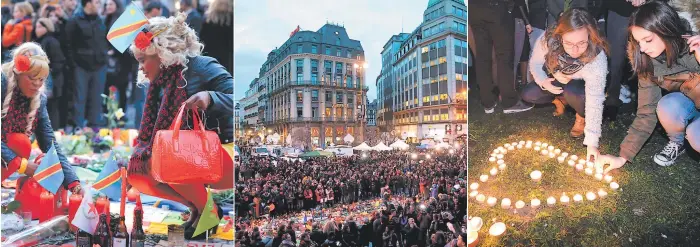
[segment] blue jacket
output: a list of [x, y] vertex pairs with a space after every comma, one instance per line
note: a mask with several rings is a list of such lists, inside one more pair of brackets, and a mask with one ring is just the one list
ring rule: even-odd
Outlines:
[[188, 67], [184, 76], [187, 81], [186, 89], [188, 98], [193, 95], [199, 92], [206, 91], [209, 93], [211, 100], [210, 104], [202, 117], [205, 118], [205, 126], [207, 130], [211, 130], [217, 132], [222, 143], [233, 143], [233, 79], [223, 66], [218, 63], [216, 59], [205, 56], [189, 57]]
[[[42, 94], [41, 96], [41, 104], [36, 115], [38, 119], [36, 127], [34, 130], [34, 134], [41, 150], [45, 153], [49, 151], [49, 150], [53, 142], [63, 169], [64, 177], [63, 186], [67, 189], [69, 184], [79, 180], [72, 167], [63, 153], [59, 145], [55, 142], [55, 138], [52, 126], [49, 117], [46, 105], [47, 105], [47, 100], [46, 96]], [[18, 156], [7, 146], [5, 142], [2, 142], [2, 148], [1, 150], [2, 160], [9, 162]], [[7, 83], [3, 74], [2, 79], [2, 93], [0, 99], [0, 104], [4, 101], [6, 94]]]

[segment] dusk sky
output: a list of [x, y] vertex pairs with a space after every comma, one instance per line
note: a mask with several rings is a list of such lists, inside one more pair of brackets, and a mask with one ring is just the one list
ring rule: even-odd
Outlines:
[[423, 14], [429, 0], [369, 0], [347, 1], [312, 0], [266, 0], [264, 1], [237, 1], [235, 6], [234, 45], [235, 64], [234, 69], [234, 99], [239, 100], [243, 98], [251, 81], [258, 76], [259, 69], [266, 59], [268, 53], [275, 48], [280, 46], [289, 38], [289, 34], [299, 25], [302, 30], [316, 31], [328, 22], [336, 23], [344, 26], [350, 38], [361, 42], [369, 68], [367, 72], [366, 80], [369, 88], [368, 97], [370, 101], [376, 99], [377, 92], [375, 83], [381, 69], [381, 52], [385, 43], [395, 34], [402, 32], [410, 33], [421, 23]]

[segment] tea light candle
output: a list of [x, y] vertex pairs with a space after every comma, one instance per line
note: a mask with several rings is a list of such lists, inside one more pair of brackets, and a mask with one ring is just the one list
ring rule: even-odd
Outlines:
[[489, 230], [489, 234], [492, 236], [500, 236], [505, 232], [506, 228], [505, 224], [501, 222], [499, 222], [492, 225]]
[[612, 182], [613, 178], [611, 175], [605, 175], [604, 178], [604, 180], [608, 183]]
[[589, 168], [585, 168], [585, 174], [588, 175], [593, 175], [593, 168], [592, 170], [589, 166]]
[[535, 198], [536, 199], [532, 199], [531, 202], [531, 208], [537, 208], [541, 205], [541, 201], [539, 199]]
[[598, 194], [599, 197], [602, 198], [606, 196], [607, 196], [608, 193], [603, 189], [599, 189]]
[[474, 198], [479, 195], [479, 192], [475, 190], [473, 191], [469, 194], [470, 198]]
[[520, 145], [524, 145], [526, 142], [521, 140], [521, 142], [520, 140], [518, 144]]
[[587, 162], [583, 159], [579, 159], [578, 163], [583, 165], [584, 164]]
[[496, 158], [499, 159], [503, 159], [504, 157], [504, 155], [502, 154], [497, 154]]
[[595, 200], [596, 196], [596, 194], [592, 192], [587, 192], [586, 195], [587, 200], [591, 201]]
[[556, 157], [556, 154], [552, 152], [549, 153], [549, 158], [553, 158]]
[[509, 209], [511, 205], [511, 200], [508, 198], [503, 198], [501, 202], [501, 207], [504, 209]]
[[518, 150], [519, 149], [522, 149], [523, 147], [523, 145], [519, 145], [521, 144], [517, 145]]
[[497, 164], [500, 164], [498, 165], [503, 164], [504, 164], [504, 161], [501, 159], [500, 158], [497, 162]]
[[586, 166], [590, 168], [593, 168], [594, 167], [594, 163], [589, 161], [590, 162], [586, 162]]
[[545, 148], [546, 148], [550, 145], [546, 143], [542, 143], [542, 147]]
[[517, 209], [521, 209], [525, 206], [525, 202], [521, 200], [517, 201], [515, 204], [515, 208]]
[[496, 162], [497, 158], [496, 160], [496, 157], [493, 157], [493, 156], [489, 158], [489, 162]]
[[536, 182], [540, 181], [540, 180], [542, 177], [542, 172], [541, 172], [537, 170], [533, 171], [530, 174], [531, 179]]
[[566, 156], [567, 158], [569, 154], [567, 152], [563, 152], [562, 154], [561, 152], [561, 156], [566, 158]]
[[513, 146], [509, 146], [507, 149], [511, 151], [515, 149], [515, 147]]
[[603, 179], [603, 175], [600, 173], [596, 173], [594, 176], [596, 180], [601, 181]]
[[619, 184], [615, 182], [611, 182], [610, 185], [611, 189], [616, 190], [619, 188]]
[[584, 169], [582, 168], [584, 168], [582, 164], [576, 164], [576, 170], [580, 171]]
[[548, 153], [548, 150], [542, 150], [541, 153], [543, 155], [548, 155], [549, 151]]
[[525, 148], [529, 149], [532, 148], [532, 144], [530, 143], [529, 143], [525, 145]]
[[553, 146], [549, 146], [548, 149], [550, 152], [554, 151], [555, 147]]
[[555, 148], [554, 153], [558, 155], [561, 154], [561, 150], [560, 149], [556, 149]]
[[478, 236], [478, 232], [476, 231], [468, 231], [467, 236], [467, 246], [475, 246], [477, 242]]
[[490, 171], [491, 176], [495, 176], [498, 172], [498, 169], [495, 167], [493, 167]]
[[541, 150], [540, 146], [536, 146], [535, 145], [534, 150], [539, 152]]
[[491, 207], [496, 205], [497, 201], [497, 198], [493, 197], [488, 197], [487, 201], [487, 205], [491, 206]]
[[565, 194], [563, 194], [560, 198], [560, 202], [563, 204], [568, 204], [570, 200], [568, 196]]
[[575, 161], [579, 159], [578, 158], [576, 155], [572, 155], [571, 157], [570, 155], [570, 159]]
[[502, 146], [506, 148], [507, 148], [511, 146], [511, 144], [509, 143], [507, 143]]
[[478, 194], [476, 197], [477, 202], [480, 202], [478, 203], [483, 204], [485, 202], [486, 198], [483, 194]]
[[479, 231], [483, 225], [483, 220], [479, 217], [473, 217], [469, 222], [469, 226], [470, 226], [472, 231]]
[[506, 164], [500, 164], [498, 167], [499, 170], [502, 170], [506, 169]]
[[565, 157], [561, 157], [561, 156], [557, 158], [558, 162], [559, 163], [563, 163], [565, 161]]
[[575, 196], [574, 194], [573, 200], [576, 202], [581, 202], [583, 199], [582, 195], [578, 194], [576, 194]]
[[543, 144], [541, 142], [537, 141], [536, 143], [535, 141], [535, 146], [540, 146]]
[[492, 153], [491, 152], [490, 157], [496, 157], [497, 155], [497, 153]]
[[500, 149], [496, 148], [497, 149], [494, 149], [492, 153], [495, 154], [499, 154], [500, 153]]
[[527, 144], [531, 144], [534, 143], [530, 140], [527, 140], [526, 143]]
[[555, 205], [556, 201], [557, 200], [553, 197], [551, 196], [547, 198], [547, 203], [550, 207], [551, 206]]
[[576, 161], [570, 160], [568, 161], [568, 165], [573, 167], [573, 165], [574, 167], [576, 163], [574, 162]]
[[[510, 144], [512, 145], [510, 146], [516, 146], [520, 143], [516, 142], [514, 142]], [[521, 140], [521, 142], [522, 142], [522, 141]]]
[[486, 174], [480, 176], [480, 180], [481, 182], [485, 182], [488, 181], [488, 175], [484, 175]]
[[475, 182], [471, 184], [470, 185], [470, 189], [473, 190], [477, 190], [479, 188], [479, 184]]

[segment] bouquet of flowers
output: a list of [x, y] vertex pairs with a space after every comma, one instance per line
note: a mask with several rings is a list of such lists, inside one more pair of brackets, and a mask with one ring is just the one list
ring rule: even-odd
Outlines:
[[[116, 96], [118, 89], [114, 86], [109, 86], [109, 95], [100, 94], [103, 98], [103, 104], [107, 106], [107, 113], [104, 114], [108, 121], [108, 128], [113, 129], [126, 124], [122, 121], [118, 121], [125, 115], [122, 108], [119, 108], [119, 105]], [[123, 92], [118, 92], [121, 93]]]

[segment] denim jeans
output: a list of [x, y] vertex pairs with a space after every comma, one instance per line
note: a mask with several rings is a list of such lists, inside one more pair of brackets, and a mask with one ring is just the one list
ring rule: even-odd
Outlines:
[[670, 140], [678, 143], [682, 143], [686, 137], [694, 150], [700, 150], [700, 120], [698, 120], [700, 113], [690, 98], [679, 92], [674, 92], [665, 96], [658, 102], [657, 109], [657, 115], [661, 124], [666, 131]]
[[141, 122], [144, 109], [145, 105], [146, 95], [149, 88], [149, 84], [144, 84], [144, 86], [139, 87], [135, 82], [132, 86], [132, 97], [134, 102], [133, 105], [135, 110], [134, 121], [134, 128], [139, 129]]
[[[585, 116], [585, 81], [581, 80], [571, 80], [569, 83], [562, 86], [563, 90], [562, 94], [569, 105], [581, 116]], [[534, 104], [543, 104], [550, 103], [555, 99], [555, 95], [548, 91], [541, 89], [539, 85], [533, 82], [531, 82], [525, 86], [521, 94], [521, 97], [523, 101]]]
[[[101, 127], [105, 125], [103, 115], [103, 98], [100, 96], [103, 94], [106, 81], [106, 65], [96, 70], [87, 70], [76, 65], [74, 72], [75, 76], [74, 81], [73, 103], [74, 109], [74, 124], [78, 127]], [[85, 121], [87, 117], [88, 123], [87, 125]]]

